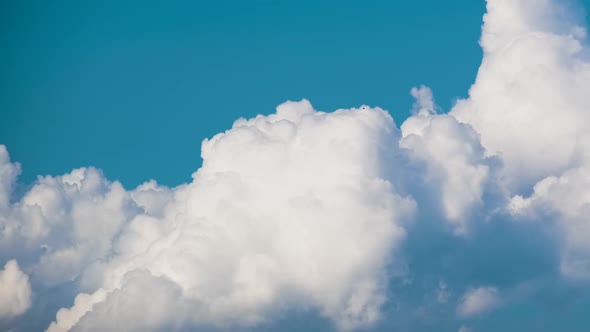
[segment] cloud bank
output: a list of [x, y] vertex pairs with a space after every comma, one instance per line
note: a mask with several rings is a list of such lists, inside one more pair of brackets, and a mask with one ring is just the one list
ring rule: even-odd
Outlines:
[[416, 101], [412, 115], [398, 127], [386, 110], [365, 106], [326, 113], [315, 110], [307, 100], [280, 104], [274, 114], [236, 121], [230, 129], [202, 142], [203, 166], [194, 173], [191, 182], [169, 189], [152, 180], [130, 191], [95, 168], [80, 168], [60, 176], [43, 176], [28, 188], [17, 181], [22, 166], [10, 160], [6, 147], [0, 145], [0, 263], [0, 327], [17, 331], [45, 329], [49, 331], [271, 329], [292, 314], [330, 323], [323, 327], [340, 330], [402, 329], [494, 330], [494, 325], [483, 318], [516, 305], [538, 313], [538, 297], [551, 309], [559, 309], [558, 299], [574, 288], [577, 303], [590, 303], [590, 98], [590, 58], [585, 29], [561, 0], [488, 0], [481, 41], [484, 54], [478, 74], [467, 99], [461, 100], [446, 114], [437, 107], [431, 90], [424, 86], [410, 90]]

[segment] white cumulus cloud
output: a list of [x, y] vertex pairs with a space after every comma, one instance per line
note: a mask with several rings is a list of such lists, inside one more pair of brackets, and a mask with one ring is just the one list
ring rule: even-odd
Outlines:
[[3, 269], [0, 269], [0, 319], [5, 318], [11, 318], [22, 314], [30, 308], [32, 299], [32, 292], [28, 276], [20, 268], [16, 260], [10, 260], [5, 264]]
[[[157, 201], [165, 200], [156, 214], [146, 209], [132, 218], [114, 244], [115, 254], [112, 259], [96, 268], [102, 276], [97, 290], [87, 295], [81, 294], [72, 308], [61, 310], [49, 331], [82, 330], [98, 326], [136, 330], [163, 328], [173, 323], [222, 326], [259, 324], [264, 322], [270, 313], [294, 305], [314, 307], [344, 330], [373, 323], [378, 318], [386, 287], [385, 266], [395, 259], [392, 253], [404, 236], [402, 221], [414, 209], [414, 202], [397, 194], [394, 184], [386, 178], [386, 167], [381, 157], [393, 153], [398, 132], [390, 116], [380, 109], [363, 108], [325, 113], [315, 111], [307, 101], [282, 103], [275, 114], [237, 121], [232, 129], [203, 142], [203, 166], [194, 174], [192, 183], [169, 191], [156, 188], [154, 184], [142, 186], [131, 194], [151, 206]], [[152, 312], [151, 321], [126, 319], [134, 315], [143, 316], [145, 312]], [[113, 318], [113, 308], [128, 308]], [[151, 191], [151, 198], [146, 198], [146, 191]]]
[[500, 155], [504, 161], [506, 184], [515, 190], [522, 190], [545, 177], [569, 169], [587, 150], [583, 143], [588, 141], [590, 118], [590, 101], [587, 97], [590, 90], [590, 65], [587, 48], [583, 40], [584, 28], [576, 22], [564, 19], [564, 2], [555, 0], [488, 0], [481, 41], [484, 54], [477, 78], [470, 90], [468, 99], [459, 101], [450, 113], [460, 121], [469, 124], [481, 135], [481, 141], [488, 154]]
[[[256, 328], [292, 311], [312, 312], [344, 331], [377, 325], [385, 310], [411, 312], [403, 296], [410, 293], [423, 318], [433, 319], [430, 310], [447, 319], [462, 319], [492, 313], [501, 303], [524, 301], [520, 296], [509, 299], [509, 290], [528, 283], [536, 285], [590, 280], [590, 62], [585, 30], [560, 0], [488, 0], [481, 40], [483, 60], [469, 95], [445, 114], [436, 104], [430, 89], [424, 85], [410, 90], [416, 101], [410, 117], [398, 128], [386, 110], [365, 106], [326, 113], [315, 110], [307, 100], [280, 104], [273, 114], [237, 120], [230, 129], [202, 142], [203, 166], [194, 173], [191, 182], [170, 189], [151, 180], [129, 191], [94, 167], [80, 168], [59, 176], [42, 176], [29, 186], [16, 183], [22, 167], [10, 159], [6, 146], [0, 145], [0, 263], [6, 264], [0, 274], [0, 326], [9, 329], [15, 320], [47, 309], [51, 304], [32, 302], [32, 293], [62, 294], [52, 305], [53, 321], [42, 322], [48, 331], [225, 329]], [[434, 305], [417, 304], [416, 298], [429, 298]], [[461, 285], [496, 285], [466, 290]], [[541, 290], [534, 286], [522, 298]]]

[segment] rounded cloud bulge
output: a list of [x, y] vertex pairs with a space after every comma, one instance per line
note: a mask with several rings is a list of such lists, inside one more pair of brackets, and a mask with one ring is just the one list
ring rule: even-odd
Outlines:
[[[326, 330], [507, 331], [516, 320], [532, 331], [547, 315], [537, 315], [539, 310], [560, 310], [564, 299], [590, 304], [590, 79], [590, 61], [585, 29], [561, 0], [488, 0], [481, 41], [484, 57], [468, 97], [458, 101], [447, 114], [436, 105], [431, 89], [423, 85], [410, 90], [416, 101], [410, 117], [398, 126], [386, 110], [367, 106], [324, 112], [315, 110], [308, 100], [284, 102], [271, 114], [236, 120], [231, 128], [202, 142], [202, 167], [195, 171], [190, 182], [170, 189], [151, 180], [129, 191], [94, 167], [78, 168], [59, 176], [41, 176], [29, 186], [18, 183], [21, 165], [11, 160], [6, 146], [0, 145], [0, 267], [0, 330], [88, 331], [253, 330], [268, 327], [295, 312], [325, 321]], [[568, 324], [570, 317], [563, 313], [561, 323]]]
[[30, 308], [32, 299], [32, 292], [28, 277], [20, 268], [16, 260], [10, 260], [5, 264], [3, 269], [0, 270], [0, 319], [6, 319], [21, 315]]
[[480, 136], [487, 155], [497, 155], [502, 161], [501, 182], [511, 200], [506, 209], [516, 218], [555, 224], [563, 240], [560, 250], [562, 258], [561, 269], [564, 274], [576, 278], [590, 278], [590, 220], [587, 214], [590, 188], [587, 175], [590, 170], [590, 55], [585, 25], [575, 18], [574, 2], [550, 0], [528, 1], [489, 0], [482, 30], [481, 43], [484, 53], [476, 80], [469, 92], [469, 98], [458, 102], [450, 114], [463, 123], [469, 124]]
[[[118, 215], [126, 215], [128, 219], [111, 238], [112, 247], [109, 253], [80, 271], [80, 284], [91, 292], [78, 294], [72, 307], [61, 309], [47, 331], [77, 331], [102, 329], [155, 330], [185, 326], [226, 328], [264, 324], [272, 316], [294, 308], [312, 308], [333, 322], [339, 329], [348, 330], [370, 325], [378, 319], [387, 294], [387, 266], [395, 263], [395, 251], [405, 236], [404, 226], [416, 207], [414, 200], [398, 193], [394, 183], [386, 176], [392, 171], [382, 158], [396, 153], [399, 132], [390, 116], [384, 110], [365, 107], [325, 113], [314, 110], [308, 101], [280, 104], [275, 114], [236, 121], [231, 129], [203, 142], [203, 165], [193, 176], [193, 182], [173, 189], [161, 188], [151, 182], [117, 200]], [[128, 210], [120, 201], [131, 199], [133, 207]], [[158, 211], [150, 211], [154, 205], [159, 207]], [[133, 202], [133, 197], [144, 198]]]

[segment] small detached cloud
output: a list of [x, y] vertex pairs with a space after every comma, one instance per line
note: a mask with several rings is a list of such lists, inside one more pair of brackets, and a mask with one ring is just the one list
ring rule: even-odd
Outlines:
[[457, 309], [457, 313], [460, 317], [467, 318], [481, 314], [492, 310], [500, 304], [500, 297], [497, 288], [491, 287], [481, 287], [477, 288], [471, 289], [464, 294], [460, 303]]

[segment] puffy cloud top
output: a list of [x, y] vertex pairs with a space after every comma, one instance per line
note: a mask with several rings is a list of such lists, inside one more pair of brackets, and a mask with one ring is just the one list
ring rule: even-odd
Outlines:
[[[115, 242], [115, 256], [99, 268], [102, 277], [95, 292], [78, 296], [73, 308], [60, 311], [50, 331], [115, 327], [129, 330], [158, 329], [173, 323], [222, 326], [258, 324], [265, 321], [271, 312], [295, 306], [312, 306], [345, 330], [373, 323], [378, 318], [386, 287], [385, 266], [394, 258], [392, 254], [405, 234], [400, 222], [415, 208], [413, 201], [399, 196], [388, 178], [382, 156], [394, 153], [398, 133], [390, 116], [382, 110], [365, 107], [328, 113], [316, 112], [306, 100], [279, 105], [276, 114], [237, 121], [232, 129], [203, 142], [203, 167], [193, 175], [193, 183], [173, 189], [172, 200], [167, 190], [146, 184], [130, 195], [143, 198], [142, 204], [163, 206], [161, 216], [147, 208], [133, 217]], [[154, 311], [151, 320], [140, 323], [125, 317], [142, 314]], [[150, 297], [158, 299], [156, 308], [140, 289], [152, 289]], [[116, 214], [122, 216], [121, 195], [117, 194]], [[114, 317], [113, 309], [122, 305], [129, 309]], [[102, 188], [110, 195], [112, 184]], [[147, 190], [152, 197], [145, 200]]]
[[481, 41], [484, 51], [484, 57], [475, 83], [469, 91], [469, 99], [459, 101], [451, 113], [460, 121], [470, 124], [481, 136], [481, 142], [489, 154], [501, 155], [505, 163], [506, 180], [512, 188], [521, 190], [545, 177], [565, 170], [577, 162], [587, 150], [590, 116], [590, 101], [587, 97], [590, 84], [590, 66], [583, 42], [584, 28], [572, 22], [563, 20], [565, 7], [562, 2], [553, 0], [530, 1], [488, 0], [488, 12], [485, 17]]

